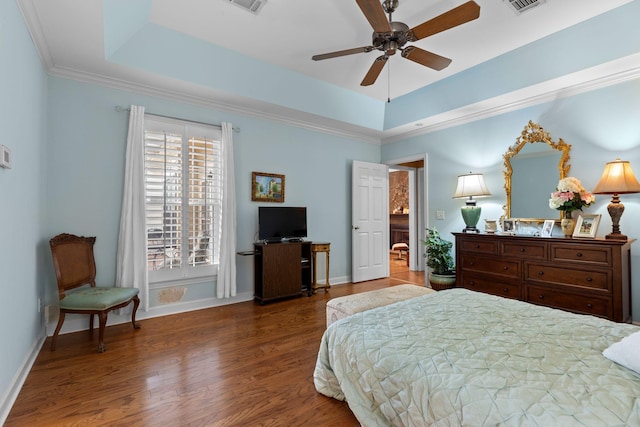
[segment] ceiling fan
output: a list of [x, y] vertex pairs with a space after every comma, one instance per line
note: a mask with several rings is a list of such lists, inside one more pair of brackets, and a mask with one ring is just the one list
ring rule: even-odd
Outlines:
[[[362, 81], [361, 86], [373, 85], [378, 77], [390, 56], [394, 55], [397, 50], [401, 50], [401, 56], [422, 65], [439, 71], [446, 68], [452, 60], [414, 46], [403, 47], [408, 42], [414, 42], [473, 20], [479, 18], [480, 6], [472, 0], [448, 11], [411, 29], [405, 23], [392, 21], [392, 14], [397, 8], [399, 0], [385, 0], [381, 3], [377, 0], [355, 0], [374, 30], [371, 45], [312, 56], [312, 59], [316, 61], [359, 53], [366, 53], [375, 50], [383, 51], [383, 55], [377, 57]], [[388, 19], [384, 14], [388, 13]]]

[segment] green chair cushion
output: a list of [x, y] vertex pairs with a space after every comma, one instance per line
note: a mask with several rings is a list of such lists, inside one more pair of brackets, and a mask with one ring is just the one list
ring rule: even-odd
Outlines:
[[139, 289], [135, 288], [101, 287], [91, 287], [87, 288], [83, 288], [68, 294], [60, 302], [60, 308], [71, 310], [105, 310], [129, 300], [139, 293]]

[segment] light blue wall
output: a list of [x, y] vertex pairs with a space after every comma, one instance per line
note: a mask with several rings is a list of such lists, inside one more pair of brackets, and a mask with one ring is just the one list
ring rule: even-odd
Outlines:
[[[307, 206], [309, 238], [332, 242], [331, 277], [350, 277], [350, 202], [350, 166], [352, 160], [379, 162], [380, 151], [377, 145], [307, 130], [267, 120], [246, 117], [69, 80], [51, 77], [49, 83], [50, 166], [47, 170], [48, 190], [45, 199], [49, 214], [44, 226], [45, 237], [64, 232], [97, 236], [95, 251], [98, 260], [97, 283], [111, 283], [115, 277], [115, 263], [123, 181], [128, 113], [115, 111], [115, 106], [144, 105], [147, 112], [209, 123], [231, 122], [242, 130], [234, 135], [238, 217], [238, 250], [251, 250], [257, 228], [257, 207], [261, 204], [251, 201], [251, 171], [284, 174], [286, 181], [285, 206]], [[238, 256], [238, 293], [253, 293], [253, 258]], [[211, 283], [190, 287], [183, 301], [214, 297], [216, 287]], [[56, 301], [53, 271], [48, 266], [46, 302], [51, 303]], [[158, 306], [158, 301], [151, 295], [150, 306]]]
[[13, 158], [13, 169], [0, 169], [0, 289], [4, 298], [0, 315], [0, 340], [3, 344], [0, 348], [0, 418], [8, 408], [7, 397], [17, 377], [22, 374], [28, 357], [44, 335], [42, 316], [38, 311], [37, 298], [43, 295], [43, 253], [46, 247], [41, 228], [45, 213], [43, 201], [43, 183], [46, 165], [45, 125], [46, 115], [46, 77], [15, 2], [3, 0], [0, 4], [0, 56], [4, 59], [0, 70], [0, 114], [3, 132], [0, 144], [10, 147]]
[[[483, 173], [492, 196], [478, 201], [483, 210], [480, 222], [481, 229], [485, 219], [497, 219], [503, 214], [502, 207], [506, 201], [503, 186], [503, 154], [516, 140], [529, 120], [539, 123], [556, 141], [559, 137], [572, 146], [570, 175], [579, 178], [587, 189], [593, 189], [597, 183], [606, 163], [619, 157], [630, 161], [638, 177], [640, 176], [640, 79], [586, 93], [431, 133], [382, 146], [382, 161], [406, 157], [427, 152], [430, 160], [428, 166], [429, 222], [445, 234], [460, 231], [464, 226], [460, 212], [463, 201], [451, 198], [455, 190], [457, 175], [471, 171]], [[625, 210], [620, 224], [622, 232], [633, 238], [640, 238], [640, 223], [636, 220], [640, 214], [640, 194], [621, 195]], [[632, 245], [632, 276], [633, 316], [636, 321], [640, 320], [640, 241]], [[603, 236], [611, 232], [611, 221], [606, 209], [610, 196], [596, 194], [596, 203], [585, 210], [585, 214], [603, 214], [597, 236]], [[436, 210], [445, 210], [445, 220], [436, 220]], [[558, 212], [549, 209], [548, 218], [558, 218]], [[552, 192], [555, 188], [540, 188], [541, 192]]]
[[[238, 250], [251, 249], [256, 229], [258, 203], [250, 201], [251, 171], [279, 173], [286, 176], [286, 206], [307, 205], [310, 239], [331, 241], [331, 277], [347, 278], [350, 274], [350, 165], [352, 160], [382, 161], [429, 153], [429, 214], [431, 220], [444, 234], [464, 228], [459, 212], [462, 201], [452, 199], [457, 175], [468, 171], [483, 172], [493, 196], [480, 201], [484, 218], [497, 219], [502, 213], [502, 154], [516, 139], [529, 119], [541, 123], [550, 134], [573, 145], [571, 175], [580, 178], [587, 188], [594, 188], [605, 162], [619, 156], [631, 161], [640, 175], [640, 84], [637, 80], [424, 135], [380, 147], [359, 141], [270, 121], [54, 77], [46, 77], [14, 0], [0, 2], [0, 54], [10, 66], [0, 67], [0, 115], [3, 119], [4, 138], [0, 142], [12, 148], [14, 168], [0, 171], [0, 285], [11, 300], [0, 312], [0, 339], [7, 344], [0, 351], [0, 389], [3, 414], [7, 409], [7, 398], [44, 334], [42, 314], [37, 311], [38, 297], [48, 304], [56, 301], [55, 285], [47, 241], [54, 234], [65, 232], [97, 236], [98, 282], [113, 282], [128, 118], [126, 113], [116, 112], [114, 106], [145, 105], [149, 112], [204, 122], [230, 121], [242, 131], [235, 136], [236, 181], [238, 192]], [[169, 36], [144, 20], [143, 12], [127, 27], [131, 39], [108, 39], [109, 59], [154, 72], [160, 72], [220, 89], [221, 82], [231, 91], [282, 106], [379, 130], [386, 109], [385, 129], [437, 112], [521, 86], [515, 74], [506, 76], [500, 89], [481, 84], [487, 75], [499, 82], [491, 71], [508, 59], [507, 70], [521, 70], [534, 51], [542, 49], [548, 58], [542, 75], [529, 68], [531, 78], [543, 79], [584, 66], [640, 51], [638, 32], [634, 19], [640, 10], [638, 1], [566, 33], [568, 40], [549, 39], [528, 47], [533, 51], [522, 50], [385, 105], [340, 89], [227, 53], [229, 62], [245, 70], [261, 69], [263, 80], [228, 80], [239, 75], [233, 68], [221, 68], [218, 62], [206, 66], [223, 74], [183, 75], [135, 54], [135, 45], [147, 39]], [[640, 212], [640, 195], [626, 195], [622, 197], [626, 210], [621, 223], [623, 232], [633, 237], [640, 237], [640, 226], [635, 219]], [[253, 268], [250, 256], [238, 258], [238, 292], [252, 294]], [[640, 249], [634, 244], [633, 312], [640, 321]], [[607, 196], [600, 196], [588, 212], [603, 214], [599, 236], [610, 231], [610, 219], [606, 212]], [[214, 296], [214, 283], [190, 287], [187, 298], [195, 300]], [[191, 52], [211, 51], [212, 47], [178, 37]], [[584, 39], [587, 43], [567, 56], [567, 50], [552, 47]], [[435, 210], [445, 210], [446, 220], [435, 221]], [[282, 91], [291, 82], [306, 90]], [[442, 100], [431, 92], [444, 87]]]

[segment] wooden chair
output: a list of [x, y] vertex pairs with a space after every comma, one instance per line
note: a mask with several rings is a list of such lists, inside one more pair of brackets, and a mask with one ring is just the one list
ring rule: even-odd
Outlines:
[[56, 351], [56, 340], [65, 318], [66, 313], [90, 314], [90, 333], [93, 332], [94, 315], [98, 315], [99, 321], [99, 341], [98, 352], [105, 352], [104, 337], [104, 332], [109, 311], [124, 307], [133, 302], [134, 304], [131, 319], [134, 329], [139, 329], [139, 324], [135, 320], [136, 313], [140, 303], [138, 295], [140, 289], [132, 288], [110, 287], [96, 287], [95, 281], [96, 269], [93, 249], [96, 237], [82, 237], [64, 233], [54, 237], [50, 240], [50, 244], [57, 281], [59, 297], [60, 313], [58, 323], [52, 338], [51, 351]]

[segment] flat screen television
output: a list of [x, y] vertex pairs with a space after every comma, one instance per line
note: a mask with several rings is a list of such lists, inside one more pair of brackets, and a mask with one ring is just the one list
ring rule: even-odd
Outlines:
[[258, 239], [262, 241], [267, 241], [272, 242], [284, 240], [298, 240], [307, 237], [306, 207], [270, 207], [260, 206], [258, 213]]

